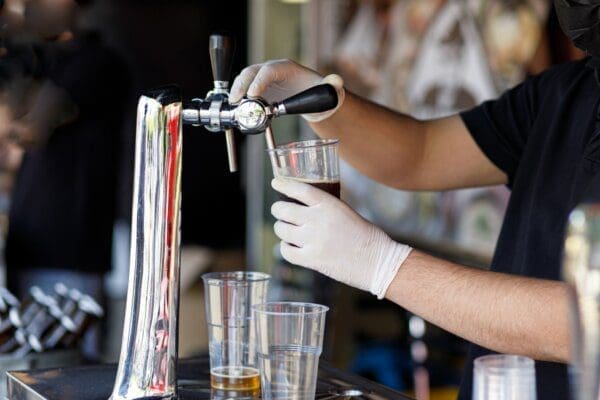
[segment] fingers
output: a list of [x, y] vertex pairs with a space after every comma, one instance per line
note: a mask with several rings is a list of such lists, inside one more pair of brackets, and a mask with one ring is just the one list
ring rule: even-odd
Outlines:
[[271, 214], [278, 220], [282, 221], [299, 226], [303, 225], [307, 221], [308, 217], [307, 212], [307, 207], [293, 203], [281, 201], [278, 201], [272, 205], [271, 210]]
[[250, 97], [262, 97], [270, 85], [281, 83], [286, 80], [287, 73], [292, 67], [291, 63], [287, 60], [277, 60], [264, 63], [252, 65], [243, 69], [241, 73], [235, 79], [230, 92], [229, 99], [231, 103], [238, 103], [246, 93]]
[[280, 244], [280, 251], [283, 258], [292, 264], [302, 266], [307, 266], [303, 261], [302, 253], [302, 249], [294, 246], [282, 241]]
[[229, 100], [231, 103], [235, 103], [239, 102], [246, 93], [249, 87], [252, 83], [256, 75], [262, 66], [264, 64], [256, 64], [247, 67], [242, 70], [240, 74], [236, 77], [230, 91]]
[[291, 179], [281, 178], [280, 177], [272, 180], [271, 185], [276, 191], [309, 206], [317, 205], [329, 197], [330, 195], [308, 184]]
[[283, 84], [287, 80], [287, 76], [292, 73], [292, 69], [295, 67], [289, 60], [275, 60], [263, 64], [257, 72], [252, 82], [248, 88], [247, 95], [250, 97], [262, 97], [269, 87], [271, 85]]
[[236, 103], [240, 101], [244, 95], [251, 97], [261, 97], [268, 101], [280, 101], [307, 88], [318, 84], [322, 78], [318, 73], [303, 66], [291, 60], [285, 59], [281, 59], [253, 65], [244, 69], [234, 81], [230, 93], [229, 99], [231, 103]]
[[283, 241], [287, 243], [295, 245], [295, 246], [302, 247], [305, 242], [303, 234], [302, 228], [282, 221], [277, 221], [274, 225], [274, 231], [277, 236]]

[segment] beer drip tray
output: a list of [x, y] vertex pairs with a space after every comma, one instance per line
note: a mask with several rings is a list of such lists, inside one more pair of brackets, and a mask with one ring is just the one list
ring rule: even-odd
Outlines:
[[[15, 400], [106, 400], [110, 396], [116, 374], [116, 365], [97, 365], [91, 366], [33, 370], [7, 373], [8, 391], [8, 399]], [[381, 400], [409, 400], [409, 398], [393, 390], [358, 376], [340, 370], [331, 366], [321, 360], [319, 370], [319, 377], [315, 400], [337, 399], [356, 400], [362, 399]], [[193, 400], [210, 399], [215, 400], [244, 399], [259, 399], [258, 394], [234, 392], [219, 392], [210, 389], [209, 374], [209, 364], [207, 358], [179, 360], [177, 371], [178, 379], [178, 400]]]

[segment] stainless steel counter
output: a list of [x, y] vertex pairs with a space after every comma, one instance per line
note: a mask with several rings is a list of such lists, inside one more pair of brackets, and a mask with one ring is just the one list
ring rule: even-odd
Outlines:
[[[95, 365], [91, 366], [45, 369], [7, 373], [8, 399], [13, 400], [107, 400], [111, 393], [116, 373], [116, 365]], [[319, 378], [316, 399], [346, 399], [409, 400], [409, 398], [395, 391], [355, 375], [344, 372], [321, 361], [319, 371]], [[257, 395], [250, 393], [222, 392], [210, 391], [208, 358], [199, 358], [179, 361], [177, 369], [178, 399], [183, 400], [217, 399], [221, 400], [232, 399], [259, 399]]]

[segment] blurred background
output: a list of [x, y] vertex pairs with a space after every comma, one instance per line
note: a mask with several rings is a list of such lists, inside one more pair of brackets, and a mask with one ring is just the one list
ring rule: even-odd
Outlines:
[[[277, 58], [292, 58], [325, 74], [334, 72], [343, 76], [347, 88], [376, 102], [420, 118], [439, 117], [473, 107], [554, 64], [584, 56], [561, 34], [550, 0], [240, 0], [231, 2], [190, 0], [6, 0], [1, 3], [0, 90], [0, 227], [2, 234], [2, 284], [19, 297], [26, 297], [29, 286], [62, 282], [92, 295], [106, 309], [94, 343], [83, 349], [99, 360], [116, 361], [119, 351], [128, 273], [136, 99], [146, 90], [169, 83], [181, 85], [185, 99], [203, 96], [213, 87], [207, 48], [209, 33], [225, 29], [237, 38], [234, 74], [249, 64]], [[340, 367], [423, 399], [455, 398], [467, 343], [390, 304], [295, 267], [281, 260], [269, 210], [276, 197], [269, 186], [272, 173], [266, 159], [264, 137], [238, 137], [241, 173], [229, 174], [223, 136], [188, 127], [184, 129], [182, 220], [182, 270], [180, 322], [180, 356], [204, 354], [207, 348], [201, 273], [246, 268], [268, 272], [273, 275], [272, 298], [327, 303], [330, 307], [324, 358]], [[478, 268], [488, 267], [510, 193], [503, 187], [435, 193], [409, 193], [383, 187], [342, 164], [342, 198], [396, 239], [442, 257]], [[282, 143], [315, 135], [299, 117], [274, 121], [277, 142]]]

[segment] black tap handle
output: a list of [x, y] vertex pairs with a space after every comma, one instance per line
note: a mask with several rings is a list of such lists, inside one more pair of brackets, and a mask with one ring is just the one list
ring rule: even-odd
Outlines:
[[219, 81], [228, 82], [230, 78], [235, 48], [235, 43], [233, 37], [223, 34], [212, 34], [209, 39], [209, 51], [213, 76], [214, 81]]
[[338, 102], [337, 90], [331, 84], [320, 84], [322, 85], [315, 86], [284, 100], [280, 103], [285, 109], [285, 114], [307, 114], [327, 111], [336, 107]]

